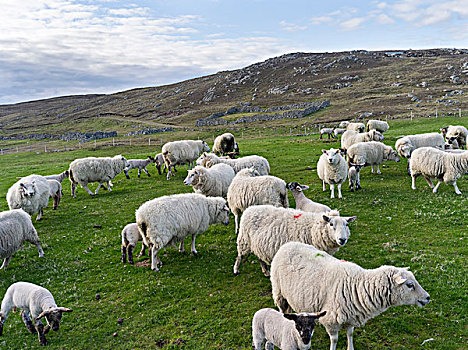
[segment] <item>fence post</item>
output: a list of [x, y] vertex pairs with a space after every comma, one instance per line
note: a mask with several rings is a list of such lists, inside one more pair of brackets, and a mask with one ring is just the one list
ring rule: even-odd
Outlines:
[[292, 129], [290, 127], [290, 137], [292, 134]]
[[47, 148], [45, 144], [44, 146], [44, 152], [46, 153], [47, 152]]
[[160, 144], [162, 148], [163, 143], [162, 136], [160, 139]]
[[115, 139], [113, 137], [113, 146], [115, 146]]
[[148, 138], [148, 145], [151, 146], [151, 140], [152, 139]]
[[413, 112], [411, 110], [411, 122], [413, 119]]
[[1, 149], [1, 155], [3, 155], [3, 149]]
[[461, 119], [461, 108], [459, 108], [459, 116]]

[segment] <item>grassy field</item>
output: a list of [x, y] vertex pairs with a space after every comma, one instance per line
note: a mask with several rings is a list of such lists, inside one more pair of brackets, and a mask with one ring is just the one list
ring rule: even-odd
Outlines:
[[[160, 256], [164, 264], [159, 274], [150, 270], [148, 258], [136, 259], [137, 267], [120, 263], [120, 232], [125, 225], [135, 220], [134, 211], [145, 201], [164, 195], [192, 191], [181, 183], [187, 172], [181, 167], [175, 178], [168, 182], [151, 166], [149, 179], [144, 173], [139, 180], [134, 170], [129, 181], [121, 174], [114, 181], [114, 192], [103, 191], [93, 198], [79, 187], [76, 199], [71, 198], [68, 180], [64, 181], [64, 197], [58, 210], [46, 209], [43, 220], [35, 224], [43, 244], [45, 257], [40, 259], [34, 246], [26, 243], [24, 249], [15, 254], [7, 270], [0, 272], [0, 297], [15, 281], [28, 281], [42, 285], [51, 291], [58, 305], [73, 308], [73, 313], [64, 315], [60, 332], [48, 334], [49, 349], [251, 349], [251, 319], [255, 311], [264, 307], [274, 307], [269, 279], [265, 278], [255, 257], [241, 267], [241, 274], [234, 278], [232, 268], [236, 254], [236, 240], [233, 220], [226, 228], [220, 224], [211, 227], [197, 238], [198, 256], [178, 252], [172, 248], [165, 249]], [[269, 160], [273, 174], [287, 181], [296, 181], [311, 186], [305, 195], [340, 211], [343, 216], [357, 215], [358, 220], [351, 225], [351, 240], [335, 256], [354, 262], [366, 268], [374, 268], [384, 264], [410, 267], [420, 284], [430, 293], [432, 302], [424, 308], [409, 306], [392, 308], [355, 331], [355, 349], [466, 349], [468, 345], [467, 313], [468, 193], [467, 175], [458, 181], [462, 196], [455, 195], [452, 187], [443, 185], [435, 196], [422, 178], [418, 178], [416, 191], [411, 190], [410, 179], [406, 173], [406, 161], [386, 163], [382, 169], [383, 175], [370, 175], [370, 168], [363, 169], [361, 176], [362, 191], [351, 193], [345, 186], [342, 200], [331, 200], [329, 191], [323, 193], [316, 172], [316, 164], [322, 148], [338, 147], [338, 142], [322, 142], [316, 135], [300, 137], [274, 137], [239, 140], [242, 155], [257, 154], [264, 156]], [[147, 147], [120, 147], [53, 153], [22, 153], [0, 156], [0, 193], [3, 198], [18, 175], [59, 173], [74, 159], [87, 156], [110, 156], [120, 153], [129, 158], [144, 157], [160, 150]], [[468, 124], [467, 117], [459, 118], [400, 120], [392, 123], [385, 142], [393, 146], [398, 135], [435, 131], [448, 124]], [[37, 338], [27, 332], [18, 313], [12, 313], [6, 323], [0, 345], [1, 349], [25, 349], [40, 348]], [[318, 326], [312, 340], [312, 349], [326, 349], [330, 345], [324, 327]], [[338, 349], [346, 349], [346, 336], [344, 330], [340, 335]], [[7, 203], [3, 199], [0, 210], [8, 210]], [[294, 208], [294, 201], [290, 193], [290, 204]], [[434, 338], [421, 346], [422, 341]]]

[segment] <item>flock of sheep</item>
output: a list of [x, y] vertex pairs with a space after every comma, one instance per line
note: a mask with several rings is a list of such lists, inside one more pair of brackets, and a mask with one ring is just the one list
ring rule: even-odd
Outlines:
[[[232, 134], [228, 133], [216, 137], [212, 154], [205, 141], [186, 140], [166, 143], [154, 158], [128, 160], [121, 156], [99, 158], [91, 157], [74, 160], [64, 173], [49, 176], [31, 175], [20, 179], [8, 190], [7, 199], [10, 210], [0, 213], [0, 258], [5, 259], [1, 268], [6, 268], [13, 254], [27, 241], [37, 246], [40, 258], [44, 254], [30, 216], [36, 214], [39, 221], [51, 195], [54, 199], [54, 209], [58, 206], [62, 193], [61, 182], [69, 176], [73, 198], [78, 184], [91, 195], [97, 194], [101, 186], [111, 191], [111, 180], [123, 171], [127, 177], [130, 169], [137, 168], [150, 176], [145, 167], [154, 162], [159, 173], [163, 164], [169, 181], [179, 165], [188, 164], [188, 172], [183, 184], [193, 187], [194, 192], [159, 197], [141, 204], [135, 214], [136, 222], [126, 225], [122, 232], [122, 262], [133, 262], [133, 250], [139, 240], [143, 242], [140, 256], [149, 250], [152, 270], [158, 271], [162, 264], [157, 252], [172, 244], [184, 251], [184, 238], [192, 236], [191, 251], [196, 255], [195, 238], [214, 223], [229, 224], [229, 211], [234, 214], [237, 239], [237, 257], [234, 264], [234, 274], [238, 275], [243, 258], [250, 254], [256, 255], [265, 276], [270, 277], [274, 302], [281, 312], [270, 309], [259, 310], [252, 319], [253, 348], [259, 350], [266, 339], [266, 348], [273, 349], [273, 345], [286, 349], [309, 349], [316, 319], [324, 325], [330, 337], [331, 349], [336, 349], [339, 330], [343, 327], [347, 329], [348, 349], [353, 350], [353, 330], [392, 306], [403, 305], [425, 306], [430, 300], [429, 294], [420, 286], [411, 272], [404, 268], [384, 266], [371, 270], [366, 270], [355, 264], [332, 257], [350, 238], [349, 223], [356, 220], [356, 216], [346, 217], [325, 205], [311, 201], [303, 192], [309, 187], [296, 182], [288, 182], [271, 175], [268, 160], [258, 155], [236, 158], [240, 151]], [[461, 126], [449, 126], [436, 133], [405, 136], [396, 141], [396, 151], [382, 143], [383, 133], [389, 129], [387, 122], [372, 120], [365, 124], [344, 122], [337, 128], [323, 128], [320, 134], [341, 135], [341, 149], [324, 150], [317, 163], [317, 172], [325, 190], [328, 183], [333, 199], [335, 185], [341, 198], [341, 186], [348, 177], [351, 190], [360, 188], [360, 169], [365, 166], [377, 167], [387, 160], [400, 161], [399, 156], [407, 158], [413, 182], [417, 176], [423, 175], [435, 193], [441, 182], [452, 183], [458, 195], [457, 179], [468, 171], [468, 152], [455, 149], [466, 146], [467, 129]], [[62, 313], [72, 310], [57, 306], [50, 291], [31, 283], [17, 282], [9, 287], [1, 304], [0, 319], [0, 333], [11, 309], [16, 307], [22, 310], [22, 318], [29, 331], [38, 334], [40, 345], [46, 345], [45, 335], [49, 329], [58, 330]], [[288, 189], [293, 193], [297, 209], [289, 208]], [[86, 186], [97, 181], [98, 186], [94, 193]], [[435, 188], [430, 178], [439, 179]], [[41, 318], [46, 318], [47, 326], [43, 326]]]

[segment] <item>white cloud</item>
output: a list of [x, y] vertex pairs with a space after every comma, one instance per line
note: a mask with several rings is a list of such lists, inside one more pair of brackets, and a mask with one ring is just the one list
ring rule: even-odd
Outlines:
[[279, 23], [281, 26], [283, 30], [290, 31], [292, 32], [305, 30], [309, 27], [305, 26], [297, 25], [298, 24], [289, 23], [283, 20]]
[[380, 15], [376, 15], [375, 18], [376, 19], [378, 23], [383, 24], [391, 24], [395, 23], [395, 20], [388, 16], [389, 15], [383, 14], [378, 14]]
[[319, 25], [328, 22], [332, 21], [332, 17], [328, 16], [321, 16], [317, 17], [313, 17], [310, 19], [310, 23], [314, 25]]
[[361, 25], [366, 19], [365, 17], [357, 17], [350, 19], [340, 23], [340, 26], [345, 30], [349, 31], [358, 29]]

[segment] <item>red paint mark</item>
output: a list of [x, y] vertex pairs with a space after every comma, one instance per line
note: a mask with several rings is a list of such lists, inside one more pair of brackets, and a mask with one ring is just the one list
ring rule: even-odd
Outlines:
[[295, 220], [296, 219], [300, 217], [301, 215], [302, 217], [302, 213], [298, 213], [300, 214], [294, 215]]
[[348, 262], [345, 260], [339, 260], [342, 262]]

